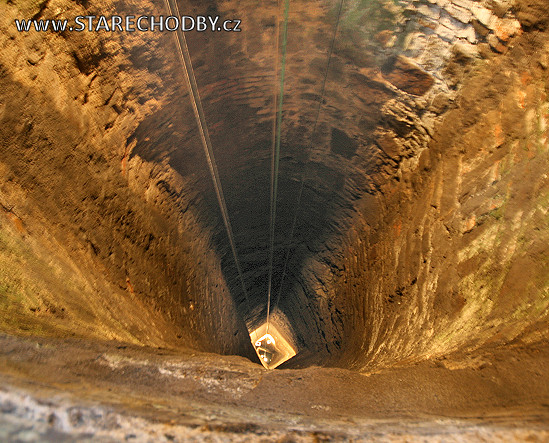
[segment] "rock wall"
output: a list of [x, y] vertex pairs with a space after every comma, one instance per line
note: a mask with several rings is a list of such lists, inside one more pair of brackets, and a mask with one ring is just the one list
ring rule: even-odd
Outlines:
[[[362, 127], [361, 139], [350, 162], [358, 166], [360, 180], [347, 171], [345, 184], [353, 202], [353, 211], [337, 210], [337, 225], [316, 249], [302, 246], [303, 262], [296, 291], [301, 293], [320, 336], [316, 343], [311, 334], [301, 336], [303, 348], [315, 350], [306, 357], [318, 361], [332, 354], [331, 362], [362, 369], [415, 361], [463, 349], [521, 341], [545, 340], [547, 333], [547, 203], [547, 39], [545, 33], [548, 11], [530, 3], [460, 2], [402, 2], [390, 29], [376, 30], [375, 39], [386, 42], [381, 50], [376, 46], [371, 66], [359, 70], [391, 94], [378, 101], [369, 127]], [[291, 319], [305, 330], [306, 318], [301, 311]], [[335, 52], [338, 58], [351, 57], [345, 48]], [[344, 14], [342, 35], [351, 28]], [[327, 177], [321, 175], [313, 186], [318, 189]], [[362, 90], [355, 85], [349, 88], [359, 97]], [[340, 154], [338, 172], [346, 171]], [[292, 303], [283, 305], [291, 314]], [[331, 87], [341, 86], [341, 77]]]
[[5, 308], [16, 316], [13, 320], [3, 316], [3, 326], [16, 331], [38, 328], [53, 333], [57, 330], [142, 343], [193, 347], [210, 351], [236, 353], [248, 342], [247, 333], [237, 316], [220, 273], [219, 259], [210, 252], [207, 230], [202, 231], [192, 207], [188, 210], [192, 196], [182, 191], [185, 185], [180, 176], [168, 167], [144, 161], [128, 162], [132, 134], [142, 120], [168, 100], [164, 81], [171, 81], [166, 66], [150, 64], [136, 55], [137, 48], [159, 46], [162, 35], [79, 33], [18, 33], [13, 23], [14, 18], [55, 18], [98, 13], [123, 13], [126, 8], [155, 10], [151, 4], [131, 5], [101, 3], [92, 6], [60, 1], [14, 2], [2, 5], [2, 52], [0, 66], [2, 103], [0, 136], [2, 177], [0, 198], [3, 241], [1, 279]]
[[[536, 36], [515, 41], [515, 45], [504, 57], [496, 57], [477, 66], [464, 82], [451, 109], [436, 127], [431, 141], [412, 167], [399, 169], [398, 176], [383, 185], [381, 195], [363, 201], [363, 220], [357, 220], [348, 241], [350, 254], [346, 254], [340, 277], [335, 280], [336, 293], [343, 298], [352, 293], [352, 309], [346, 311], [348, 328], [343, 336], [350, 338], [347, 354], [352, 366], [369, 367], [407, 362], [447, 354], [453, 351], [514, 343], [528, 343], [546, 340], [549, 309], [547, 243], [548, 150], [547, 135], [547, 39]], [[382, 213], [371, 210], [382, 205]], [[365, 352], [358, 357], [357, 346]]]
[[[338, 21], [338, 1], [292, 2], [289, 22], [274, 273], [275, 288], [281, 288], [278, 306], [292, 325], [300, 351], [293, 365], [332, 364], [364, 370], [414, 361], [482, 345], [546, 339], [547, 291], [547, 20], [549, 12], [542, 1], [407, 1], [364, 0], [346, 1]], [[149, 2], [12, 1], [2, 6], [0, 76], [2, 85], [0, 142], [2, 237], [0, 280], [8, 309], [18, 320], [2, 326], [21, 332], [22, 323], [100, 337], [249, 355], [250, 348], [244, 324], [263, 321], [266, 301], [270, 149], [277, 77], [275, 70], [275, 2], [258, 7], [253, 1], [180, 2], [184, 14], [214, 14], [242, 20], [242, 33], [187, 33], [189, 45], [234, 229], [250, 302], [243, 299], [170, 33], [16, 33], [14, 18], [74, 17], [79, 14], [160, 14], [160, 6]], [[305, 184], [300, 206], [296, 201], [302, 176]], [[295, 216], [297, 221], [294, 237], [288, 235]]]

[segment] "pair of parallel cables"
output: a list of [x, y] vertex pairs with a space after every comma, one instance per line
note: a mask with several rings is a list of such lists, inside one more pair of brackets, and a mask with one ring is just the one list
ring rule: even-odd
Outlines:
[[[268, 283], [266, 329], [267, 334], [269, 328], [271, 308], [276, 214], [281, 137], [281, 130], [286, 62], [289, 10], [289, 0], [284, 0], [282, 40], [282, 57], [280, 71], [280, 86], [278, 90], [276, 79], [278, 70], [279, 58], [280, 18], [279, 14], [280, 6], [277, 0], [275, 79], [274, 107], [271, 167], [269, 236]], [[189, 51], [184, 33], [178, 28], [176, 32], [176, 43], [188, 88], [202, 144], [214, 186], [218, 202], [245, 300], [250, 311], [251, 306], [237, 250], [232, 227], [209, 134]], [[273, 310], [277, 307], [292, 250], [291, 246], [294, 236], [305, 183], [307, 163], [306, 162], [301, 175], [299, 192], [285, 257], [283, 271]], [[336, 22], [330, 47], [319, 100], [311, 137], [312, 142], [316, 129], [325, 92], [325, 88], [343, 5], [344, 0], [340, 0]], [[176, 0], [164, 0], [169, 15], [181, 17]]]
[[[276, 215], [276, 204], [278, 184], [278, 165], [280, 157], [280, 146], [282, 111], [286, 53], [289, 0], [285, 0], [282, 51], [281, 76], [278, 109], [275, 125], [273, 129], [274, 139], [272, 148], [271, 191], [270, 243], [269, 264], [266, 330], [268, 332], [270, 320], [274, 248], [274, 238]], [[278, 305], [288, 268], [289, 260], [292, 250], [292, 243], [300, 210], [308, 164], [307, 160], [302, 170], [296, 207], [291, 227], [284, 260], [283, 270], [275, 300], [273, 312]], [[322, 83], [321, 90], [310, 140], [312, 146], [325, 93], [326, 84], [341, 16], [344, 0], [340, 0], [335, 24]], [[279, 31], [277, 25], [277, 55], [275, 65], [275, 76], [278, 69], [278, 37]], [[275, 95], [275, 108], [277, 107], [276, 94]]]

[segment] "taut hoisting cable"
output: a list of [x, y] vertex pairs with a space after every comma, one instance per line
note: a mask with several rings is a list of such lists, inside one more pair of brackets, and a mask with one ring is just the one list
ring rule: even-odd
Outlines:
[[[302, 171], [295, 213], [293, 219], [285, 257], [283, 270], [278, 291], [276, 295], [273, 311], [277, 307], [280, 297], [285, 277], [287, 274], [287, 268], [291, 251], [292, 250], [291, 245], [294, 235], [301, 203], [304, 187], [307, 166], [306, 162]], [[325, 91], [326, 84], [331, 60], [335, 43], [344, 0], [340, 0], [334, 31], [330, 47], [325, 71], [322, 84], [321, 92], [313, 127], [311, 134], [311, 144], [315, 134]]]
[[[218, 202], [230, 244], [237, 271], [240, 279], [244, 296], [250, 311], [251, 307], [243, 276], [242, 270], [238, 256], [232, 228], [216, 163], [202, 106], [197, 84], [192, 65], [192, 63], [185, 36], [181, 29], [177, 28], [176, 33], [176, 39], [178, 50], [189, 92], [202, 143], [211, 175], [216, 193]], [[165, 4], [170, 15], [181, 17], [175, 0], [165, 0]]]
[[[268, 333], [270, 321], [270, 310], [272, 287], [275, 231], [276, 211], [280, 151], [281, 137], [281, 128], [284, 88], [287, 41], [287, 34], [289, 10], [289, 0], [285, 0], [284, 11], [284, 22], [282, 36], [282, 58], [281, 63], [280, 86], [278, 96], [278, 100], [275, 92], [275, 107], [278, 106], [276, 117], [273, 127], [274, 137], [272, 147], [271, 172], [270, 213], [269, 240], [269, 263], [267, 308], [266, 333]], [[276, 40], [276, 45], [275, 76], [278, 68], [278, 50], [279, 36], [278, 15], [277, 13]]]

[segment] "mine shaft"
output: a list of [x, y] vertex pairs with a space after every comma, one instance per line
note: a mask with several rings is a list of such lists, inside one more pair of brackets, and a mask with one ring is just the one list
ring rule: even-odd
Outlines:
[[549, 40], [549, 4], [544, 0], [203, 0], [76, 0], [8, 0], [0, 5], [0, 441], [520, 441], [549, 439]]

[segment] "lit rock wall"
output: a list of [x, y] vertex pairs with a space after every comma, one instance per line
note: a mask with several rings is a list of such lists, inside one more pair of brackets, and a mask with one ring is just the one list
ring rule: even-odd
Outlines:
[[[352, 202], [352, 211], [335, 211], [339, 216], [326, 240], [300, 247], [303, 261], [295, 290], [306, 302], [320, 339], [315, 342], [314, 333], [302, 334], [302, 343], [312, 360], [335, 356], [331, 361], [361, 369], [419, 360], [463, 348], [472, 349], [483, 345], [547, 339], [547, 249], [546, 244], [547, 148], [547, 83], [546, 8], [525, 3], [406, 2], [387, 4], [393, 21], [368, 38], [377, 42], [370, 58], [371, 65], [359, 69], [369, 82], [389, 92], [382, 100], [340, 120], [340, 124], [370, 118], [369, 125], [362, 125], [360, 136], [351, 135], [359, 144], [349, 163], [341, 155], [335, 159], [341, 173], [351, 162], [358, 174], [346, 173], [345, 186], [349, 193], [344, 203]], [[341, 35], [353, 38], [350, 11], [343, 15]], [[358, 59], [341, 41], [335, 57]], [[299, 311], [291, 320], [305, 330], [306, 315]], [[327, 89], [340, 87], [346, 78], [339, 73]], [[361, 98], [361, 88], [347, 84], [346, 88]], [[326, 177], [318, 177], [310, 186], [320, 189]], [[328, 98], [321, 121], [332, 111]], [[340, 62], [351, 70], [360, 64]], [[362, 56], [368, 51], [368, 42], [364, 38]], [[282, 304], [292, 317], [292, 304]]]
[[[345, 318], [343, 336], [348, 338], [345, 363], [353, 367], [369, 369], [381, 366], [406, 363], [465, 349], [543, 341], [547, 339], [549, 306], [548, 205], [549, 185], [547, 71], [547, 36], [537, 31], [509, 41], [505, 49], [492, 46], [493, 51], [506, 53], [500, 57], [491, 52], [462, 76], [448, 111], [434, 127], [430, 141], [419, 156], [401, 164], [395, 177], [382, 185], [381, 192], [362, 201], [362, 218], [357, 218], [348, 238], [349, 251], [345, 256], [339, 277], [334, 280], [334, 302]], [[337, 304], [341, 298], [352, 303]]]
[[156, 64], [139, 57], [139, 48], [155, 49], [165, 37], [159, 34], [16, 32], [14, 18], [72, 18], [78, 15], [161, 13], [151, 4], [114, 4], [106, 2], [90, 5], [61, 1], [21, 2], [1, 4], [0, 63], [1, 93], [0, 126], [0, 231], [2, 235], [0, 276], [3, 310], [1, 328], [21, 333], [71, 334], [123, 340], [152, 345], [191, 347], [218, 352], [238, 353], [249, 340], [244, 326], [238, 318], [221, 273], [219, 259], [210, 251], [208, 230], [202, 231], [181, 176], [168, 167], [144, 161], [128, 161], [132, 145], [131, 135], [142, 120], [168, 100], [165, 82], [174, 83], [165, 63]]
[[[328, 69], [327, 64], [339, 1], [291, 1], [284, 99], [274, 282], [281, 293], [278, 306], [290, 322], [300, 351], [293, 364], [329, 363], [362, 369], [422, 359], [464, 347], [545, 338], [547, 299], [547, 176], [547, 48], [546, 44], [547, 6], [538, 1], [422, 1], [345, 0]], [[249, 355], [250, 348], [243, 322], [263, 322], [266, 302], [270, 150], [275, 90], [275, 2], [258, 7], [256, 1], [180, 2], [183, 14], [214, 14], [242, 20], [242, 33], [188, 33], [189, 46], [232, 221], [250, 302], [243, 298], [170, 33], [17, 33], [13, 25], [14, 17], [72, 17], [79, 14], [161, 14], [160, 5], [141, 1], [82, 3], [48, 1], [3, 3], [0, 64], [2, 98], [0, 138], [2, 229], [21, 244], [36, 241], [36, 250], [51, 251], [53, 262], [71, 261], [74, 271], [97, 283], [57, 299], [55, 288], [37, 299], [63, 307], [62, 300], [100, 297], [95, 317], [85, 320], [88, 329], [108, 316], [120, 319], [125, 306], [138, 299], [163, 327], [132, 313], [117, 331], [126, 330], [125, 322], [141, 325], [134, 340], [148, 342], [147, 330], [162, 330], [171, 344], [183, 342], [200, 349]], [[8, 289], [11, 310], [32, 322], [30, 295], [18, 301], [12, 296], [39, 286], [52, 265], [47, 262], [42, 273], [25, 275], [20, 289]], [[22, 268], [4, 247], [3, 283]], [[293, 238], [288, 234], [296, 213], [301, 176], [306, 181]], [[79, 309], [74, 308], [63, 326], [74, 329]], [[104, 307], [127, 298], [116, 315]], [[17, 226], [38, 226], [22, 234]], [[282, 286], [287, 248], [291, 251]]]

